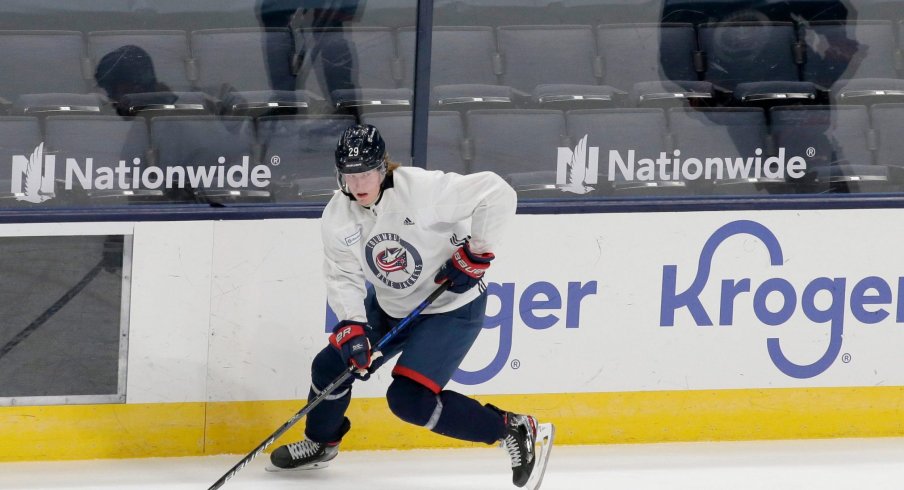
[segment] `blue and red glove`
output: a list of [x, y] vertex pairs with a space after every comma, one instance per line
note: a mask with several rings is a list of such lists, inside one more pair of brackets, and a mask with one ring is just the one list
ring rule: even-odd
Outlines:
[[364, 323], [350, 320], [344, 320], [337, 324], [329, 338], [330, 344], [337, 349], [342, 358], [343, 362], [347, 365], [354, 366], [360, 375], [364, 375], [371, 364], [371, 344], [366, 334], [370, 327]]
[[449, 291], [460, 294], [469, 290], [479, 282], [495, 257], [492, 253], [477, 254], [471, 251], [467, 242], [464, 246], [460, 247], [442, 267], [435, 277], [435, 282], [438, 284], [449, 281]]

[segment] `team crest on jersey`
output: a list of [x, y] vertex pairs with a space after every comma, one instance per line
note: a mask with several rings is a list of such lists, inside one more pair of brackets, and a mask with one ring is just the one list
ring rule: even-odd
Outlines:
[[418, 252], [412, 245], [393, 233], [380, 233], [369, 239], [365, 247], [365, 254], [368, 266], [373, 274], [384, 284], [395, 289], [404, 289], [414, 285], [421, 273], [423, 268], [422, 258]]

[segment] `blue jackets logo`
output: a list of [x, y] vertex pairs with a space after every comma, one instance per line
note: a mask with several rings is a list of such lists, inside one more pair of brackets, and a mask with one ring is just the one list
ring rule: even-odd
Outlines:
[[368, 240], [365, 246], [365, 257], [371, 273], [384, 284], [395, 289], [405, 289], [415, 284], [423, 269], [423, 261], [417, 249], [398, 235], [393, 233], [378, 233]]
[[[709, 282], [713, 258], [722, 243], [735, 235], [748, 235], [756, 238], [768, 253], [770, 264], [778, 272], [785, 264], [782, 248], [776, 235], [765, 226], [755, 221], [740, 220], [729, 223], [716, 230], [703, 245], [693, 282], [684, 291], [678, 291], [678, 265], [663, 265], [660, 313], [660, 327], [674, 327], [676, 311], [687, 311], [697, 326], [712, 326], [715, 318], [719, 325], [733, 325], [735, 306], [750, 304], [756, 319], [764, 325], [777, 326], [788, 324], [795, 313], [801, 309], [806, 321], [828, 327], [828, 341], [822, 356], [809, 362], [794, 362], [784, 355], [779, 337], [767, 337], [766, 348], [773, 364], [783, 373], [791, 377], [801, 379], [812, 378], [825, 372], [837, 359], [841, 350], [847, 312], [861, 324], [877, 324], [891, 315], [883, 305], [892, 306], [892, 288], [885, 279], [874, 276], [865, 277], [855, 282], [844, 277], [794, 278], [795, 283], [806, 281], [804, 285], [796, 285], [782, 277], [772, 277], [754, 285], [748, 276], [721, 280], [718, 305], [703, 302], [700, 295]], [[904, 304], [899, 296], [896, 307], [897, 323], [904, 322]], [[766, 298], [770, 296], [780, 296], [779, 307], [773, 300], [768, 307]], [[688, 273], [682, 270], [682, 283], [686, 283]], [[898, 289], [904, 285], [904, 278], [898, 278]], [[848, 295], [848, 284], [853, 284]]]

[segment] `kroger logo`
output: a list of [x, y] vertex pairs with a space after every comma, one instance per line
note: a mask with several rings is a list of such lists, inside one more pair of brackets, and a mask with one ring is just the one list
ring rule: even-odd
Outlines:
[[[241, 164], [226, 166], [225, 157], [220, 156], [216, 165], [168, 165], [164, 167], [142, 165], [141, 159], [135, 158], [130, 162], [121, 159], [115, 166], [96, 165], [92, 158], [86, 158], [81, 162], [74, 158], [66, 158], [61, 181], [67, 191], [77, 186], [85, 190], [129, 190], [144, 189], [151, 190], [163, 188], [227, 188], [239, 189], [248, 187], [265, 188], [270, 184], [271, 170], [267, 165], [250, 165], [250, 156], [243, 156]], [[54, 154], [45, 154], [45, 148], [43, 142], [29, 155], [13, 155], [12, 160], [11, 191], [18, 200], [36, 203], [43, 202], [55, 196], [56, 159]]]
[[[542, 330], [555, 327], [564, 323], [564, 329], [579, 329], [581, 314], [581, 303], [584, 298], [597, 293], [597, 281], [581, 282], [568, 282], [564, 292], [550, 282], [540, 281], [528, 285], [519, 292], [515, 283], [488, 283], [487, 291], [488, 297], [487, 315], [484, 322], [483, 329], [498, 330], [499, 337], [497, 350], [493, 358], [486, 366], [475, 371], [466, 371], [460, 368], [454, 373], [452, 380], [464, 385], [473, 385], [480, 384], [492, 379], [509, 363], [513, 345], [513, 334], [516, 318], [520, 317], [522, 323], [531, 330]], [[339, 322], [333, 311], [327, 305], [326, 332], [330, 332], [332, 327]], [[496, 301], [500, 308], [494, 314], [490, 314]]]
[[[780, 267], [784, 265], [783, 251], [776, 236], [762, 224], [747, 220], [738, 220], [727, 224], [715, 231], [702, 248], [694, 281], [686, 290], [677, 291], [678, 265], [663, 265], [660, 327], [674, 327], [676, 311], [686, 309], [697, 326], [713, 326], [712, 313], [718, 313], [718, 325], [733, 325], [736, 304], [750, 304], [757, 320], [766, 325], [777, 326], [786, 324], [799, 309], [810, 322], [827, 325], [829, 329], [829, 341], [825, 351], [820, 358], [808, 364], [799, 364], [791, 361], [784, 355], [778, 338], [768, 338], [766, 342], [767, 351], [774, 365], [784, 374], [799, 379], [812, 378], [826, 371], [836, 360], [842, 347], [845, 314], [850, 312], [857, 321], [864, 324], [876, 324], [886, 319], [891, 313], [882, 306], [892, 305], [892, 287], [885, 279], [871, 275], [856, 281], [843, 277], [816, 277], [808, 281], [802, 288], [781, 277], [770, 278], [754, 285], [750, 278], [722, 279], [718, 304], [704, 303], [700, 298], [701, 293], [708, 284], [714, 255], [724, 241], [736, 235], [749, 235], [758, 239], [766, 249], [773, 267]], [[904, 304], [900, 295], [896, 307], [897, 323], [904, 322]], [[767, 306], [767, 298], [774, 295], [780, 297], [780, 306]], [[830, 297], [827, 305], [824, 301], [817, 301], [817, 295]], [[904, 287], [904, 278], [898, 278], [898, 289]], [[853, 285], [848, 295], [848, 284]]]

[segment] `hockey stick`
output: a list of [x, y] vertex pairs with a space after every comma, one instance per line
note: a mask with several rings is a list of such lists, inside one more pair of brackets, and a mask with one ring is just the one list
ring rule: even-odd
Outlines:
[[[313, 399], [228, 471], [215, 482], [208, 490], [215, 490], [221, 487], [239, 471], [248, 464], [322, 401], [355, 372], [355, 366], [351, 366], [329, 384]], [[372, 359], [375, 359], [381, 355], [381, 350], [385, 345], [396, 337], [400, 331], [404, 329], [428, 306], [444, 292], [449, 286], [449, 282], [444, 282], [434, 291], [406, 317], [381, 338], [373, 349]]]

